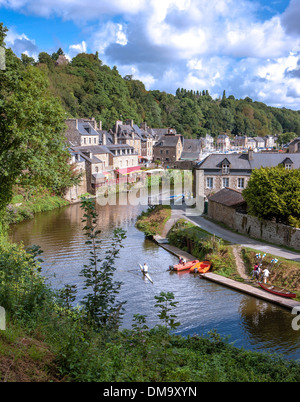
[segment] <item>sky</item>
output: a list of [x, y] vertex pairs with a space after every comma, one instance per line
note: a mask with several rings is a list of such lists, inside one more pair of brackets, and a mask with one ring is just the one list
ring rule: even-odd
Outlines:
[[37, 59], [40, 52], [45, 51], [52, 55], [60, 46], [70, 59], [80, 52], [94, 53], [98, 51], [100, 60], [110, 67], [116, 66], [121, 76], [130, 75], [144, 83], [147, 90], [159, 90], [174, 94], [177, 88], [199, 91], [208, 90], [213, 98], [222, 97], [223, 91], [240, 99], [247, 97], [271, 106], [300, 110], [300, 0], [38, 0], [0, 0], [0, 20], [9, 30], [5, 43], [19, 56], [24, 53]]

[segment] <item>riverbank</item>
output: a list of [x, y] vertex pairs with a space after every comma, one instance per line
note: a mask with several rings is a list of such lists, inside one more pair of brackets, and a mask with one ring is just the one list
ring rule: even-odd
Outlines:
[[[54, 366], [51, 372], [58, 373], [58, 381], [143, 382], [182, 381], [186, 382], [223, 381], [229, 382], [246, 381], [299, 381], [299, 364], [293, 361], [289, 362], [278, 356], [272, 356], [259, 352], [246, 351], [235, 347], [210, 327], [212, 331], [206, 336], [191, 336], [183, 337], [170, 334], [165, 326], [156, 326], [151, 329], [147, 327], [146, 316], [142, 315], [145, 311], [149, 314], [157, 309], [158, 304], [164, 307], [165, 303], [158, 303], [157, 299], [151, 302], [151, 298], [159, 291], [155, 281], [154, 286], [141, 285], [140, 278], [133, 282], [137, 289], [144, 288], [147, 309], [142, 308], [141, 297], [137, 299], [137, 309], [130, 329], [122, 331], [103, 331], [98, 332], [86, 327], [78, 309], [67, 309], [57, 302], [50, 291], [40, 282], [37, 269], [37, 276], [32, 276], [32, 259], [16, 245], [7, 244], [5, 249], [1, 250], [1, 270], [10, 280], [0, 282], [0, 305], [6, 305], [8, 316], [7, 322], [9, 329], [16, 320], [21, 324], [22, 332], [18, 331], [18, 325], [8, 334], [13, 350], [17, 350], [19, 344], [24, 339], [39, 340], [44, 342], [43, 347], [52, 353]], [[26, 367], [28, 355], [21, 360], [8, 360], [1, 348], [0, 360], [0, 377], [14, 382], [14, 371]], [[37, 351], [31, 342], [27, 352], [41, 363], [52, 356], [45, 353], [44, 359], [39, 345]], [[165, 272], [169, 284], [171, 276], [182, 288], [182, 284], [175, 275]], [[176, 310], [172, 308], [170, 319], [181, 321]], [[37, 377], [33, 376], [26, 381], [38, 381]], [[24, 284], [24, 288], [16, 287], [16, 283]], [[137, 215], [130, 217], [132, 223]], [[133, 248], [126, 252], [132, 254]], [[132, 267], [139, 261], [134, 260]], [[163, 291], [170, 289], [167, 285]], [[133, 292], [126, 300], [137, 292]], [[137, 238], [133, 235], [132, 242]], [[192, 279], [193, 283], [200, 282]], [[64, 227], [68, 226], [64, 220]], [[162, 278], [161, 271], [158, 277]], [[102, 212], [107, 216], [107, 211]], [[162, 262], [161, 268], [165, 266]]]
[[[280, 259], [277, 266], [273, 266], [270, 278], [271, 283], [278, 286], [289, 289], [297, 294], [296, 300], [292, 300], [271, 294], [260, 288], [258, 284], [252, 280], [252, 268], [256, 260], [256, 253], [260, 251], [259, 244], [255, 242], [259, 249], [247, 248], [235, 243], [227, 246], [232, 250], [232, 254], [235, 260], [236, 271], [227, 268], [225, 272], [221, 269], [216, 269], [216, 264], [213, 264], [213, 273], [206, 274], [205, 278], [210, 279], [222, 285], [228, 286], [240, 291], [290, 309], [295, 307], [300, 308], [300, 281], [299, 277], [300, 265], [297, 260], [300, 255], [294, 252], [290, 252], [291, 261]], [[211, 258], [214, 250], [208, 250], [204, 244], [207, 238], [212, 235], [214, 240], [216, 230], [210, 234], [203, 229], [205, 217], [196, 217], [197, 221], [201, 218], [202, 228], [194, 222], [194, 217], [186, 217], [183, 209], [173, 208], [170, 218], [161, 232], [162, 235], [158, 234], [154, 235], [154, 240], [162, 247], [178, 257], [183, 257], [187, 260], [204, 260], [209, 259], [213, 262], [215, 257]], [[269, 266], [272, 259], [278, 254], [282, 254], [282, 250], [273, 246], [263, 243], [264, 249], [268, 248], [277, 254], [267, 254], [263, 262], [263, 268]], [[224, 266], [232, 261], [231, 255], [225, 255], [224, 248], [221, 250]], [[218, 241], [215, 241], [215, 249], [219, 248]], [[208, 227], [214, 224], [208, 220]], [[228, 235], [225, 239], [229, 242], [230, 237]]]

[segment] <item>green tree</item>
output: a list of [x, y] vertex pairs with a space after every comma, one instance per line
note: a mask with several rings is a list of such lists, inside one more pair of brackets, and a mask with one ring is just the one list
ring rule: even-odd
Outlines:
[[279, 222], [299, 227], [300, 223], [300, 169], [286, 169], [282, 166], [277, 167], [255, 169], [251, 175], [247, 187], [242, 193], [247, 203], [249, 213], [262, 219], [270, 220], [274, 219]]
[[1, 191], [0, 210], [4, 208], [11, 198], [13, 185], [17, 183], [23, 186], [45, 187], [57, 195], [63, 195], [66, 188], [78, 182], [78, 175], [74, 173], [69, 162], [69, 153], [67, 149], [64, 134], [65, 127], [64, 123], [65, 113], [57, 99], [50, 93], [48, 81], [44, 73], [38, 68], [31, 66], [25, 67], [9, 48], [6, 52], [6, 71], [0, 71], [0, 133], [1, 137], [0, 150], [0, 185]]
[[121, 229], [115, 229], [110, 248], [105, 254], [105, 258], [99, 255], [101, 242], [99, 236], [101, 232], [98, 228], [98, 215], [96, 210], [94, 201], [83, 197], [81, 207], [84, 211], [84, 219], [81, 221], [85, 223], [84, 229], [87, 239], [86, 243], [90, 248], [90, 253], [89, 264], [85, 265], [81, 272], [81, 276], [85, 277], [85, 284], [84, 289], [88, 289], [88, 293], [84, 296], [82, 303], [86, 312], [86, 317], [89, 323], [96, 328], [117, 329], [121, 321], [122, 309], [124, 302], [115, 301], [122, 283], [113, 280], [113, 275], [116, 269], [114, 265], [116, 259], [122, 246], [122, 240], [126, 237], [125, 232]]

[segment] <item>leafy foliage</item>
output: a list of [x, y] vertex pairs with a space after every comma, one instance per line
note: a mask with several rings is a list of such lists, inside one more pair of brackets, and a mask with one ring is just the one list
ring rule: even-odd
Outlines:
[[89, 199], [83, 198], [81, 205], [85, 213], [83, 221], [85, 223], [84, 230], [88, 240], [85, 242], [91, 247], [89, 264], [84, 266], [81, 274], [85, 279], [85, 284], [84, 289], [88, 289], [89, 293], [85, 295], [82, 303], [86, 312], [87, 319], [89, 323], [97, 328], [104, 327], [111, 329], [117, 329], [120, 323], [121, 317], [121, 310], [124, 303], [116, 301], [116, 297], [122, 284], [113, 280], [113, 276], [115, 269], [114, 264], [117, 257], [122, 246], [122, 240], [126, 237], [125, 232], [121, 229], [115, 229], [110, 249], [106, 251], [106, 255], [104, 259], [99, 255], [101, 241], [98, 239], [101, 232], [98, 228], [98, 215], [93, 201]]
[[[43, 71], [31, 65], [23, 57], [23, 62], [15, 56], [10, 49], [6, 49], [6, 70], [0, 70], [0, 133], [1, 137], [0, 152], [0, 183], [1, 193], [0, 210], [6, 206], [11, 199], [13, 184], [18, 184], [32, 188], [43, 187], [58, 195], [62, 195], [67, 187], [77, 183], [78, 177], [73, 171], [71, 166], [68, 162], [69, 156], [64, 137], [64, 121], [65, 113], [60, 104], [59, 100], [55, 98], [49, 89], [49, 83]], [[2, 37], [5, 31], [2, 27]]]
[[112, 128], [116, 120], [133, 119], [136, 124], [146, 121], [150, 127], [174, 127], [180, 133], [189, 138], [195, 138], [203, 136], [207, 133], [216, 136], [225, 132], [234, 135], [263, 136], [285, 133], [293, 133], [300, 136], [300, 114], [295, 111], [270, 107], [260, 102], [254, 102], [248, 96], [244, 99], [237, 99], [232, 95], [227, 97], [224, 90], [222, 98], [214, 100], [207, 90], [187, 90], [183, 88], [178, 88], [175, 95], [157, 90], [146, 91], [144, 84], [130, 75], [121, 78], [116, 67], [110, 68], [102, 63], [97, 54], [88, 54], [82, 53], [73, 58], [69, 65], [55, 67], [52, 57], [43, 51], [39, 56], [39, 62], [38, 67], [44, 70], [48, 75], [53, 93], [60, 98], [63, 106], [68, 113], [74, 117], [92, 116], [103, 122], [103, 128], [108, 129]]
[[283, 167], [278, 167], [255, 169], [252, 174], [248, 183], [247, 188], [243, 191], [243, 195], [247, 203], [249, 213], [260, 218], [268, 220], [274, 219], [278, 222], [289, 224], [296, 227], [300, 227], [300, 169], [286, 169]]

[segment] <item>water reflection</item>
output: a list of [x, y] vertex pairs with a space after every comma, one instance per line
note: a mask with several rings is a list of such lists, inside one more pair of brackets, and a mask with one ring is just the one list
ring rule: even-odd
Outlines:
[[[177, 331], [182, 334], [205, 334], [215, 328], [221, 335], [226, 337], [237, 346], [262, 351], [278, 352], [289, 358], [300, 359], [300, 342], [299, 331], [293, 331], [291, 327], [293, 316], [287, 310], [203, 279], [194, 274], [170, 272], [168, 266], [177, 262], [177, 258], [152, 242], [145, 239], [143, 234], [135, 228], [136, 217], [141, 211], [147, 209], [145, 205], [106, 205], [97, 207], [99, 215], [99, 224], [101, 229], [102, 246], [104, 251], [109, 248], [113, 229], [118, 225], [127, 231], [127, 235], [116, 266], [115, 279], [123, 282], [119, 299], [127, 301], [123, 327], [131, 327], [133, 315], [138, 313], [147, 315], [147, 322], [150, 327], [159, 322], [154, 305], [154, 296], [163, 291], [173, 292], [179, 304], [175, 312], [181, 325]], [[83, 225], [81, 221], [83, 213], [78, 203], [58, 210], [37, 214], [34, 219], [20, 223], [11, 228], [11, 236], [14, 241], [22, 241], [27, 246], [38, 243], [44, 251], [43, 273], [50, 278], [52, 286], [60, 287], [64, 284], [77, 284], [79, 292], [78, 299], [80, 300], [84, 294], [82, 278], [79, 274], [87, 260], [89, 252], [82, 229]], [[138, 264], [148, 263], [154, 284], [149, 283], [140, 274]], [[147, 192], [141, 195], [147, 198]]]

